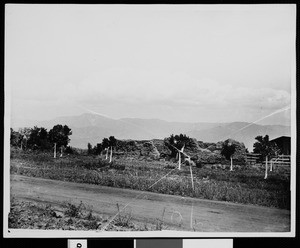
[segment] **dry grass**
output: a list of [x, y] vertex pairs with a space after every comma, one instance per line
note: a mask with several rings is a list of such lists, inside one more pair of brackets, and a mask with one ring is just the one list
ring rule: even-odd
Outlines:
[[[264, 169], [254, 169], [245, 167], [245, 166], [230, 172], [228, 168], [223, 169], [221, 168], [210, 169], [206, 168], [193, 168], [195, 190], [192, 189], [189, 167], [182, 166], [182, 171], [177, 170], [177, 165], [168, 162], [158, 161], [140, 161], [136, 159], [117, 159], [111, 164], [95, 156], [72, 155], [57, 159], [53, 159], [52, 154], [36, 153], [13, 153], [11, 160], [11, 173], [14, 173], [34, 177], [38, 177], [82, 183], [87, 183], [122, 188], [126, 188], [175, 195], [195, 197], [199, 198], [250, 204], [287, 209], [290, 209], [290, 181], [289, 174], [278, 169], [270, 174], [267, 180], [264, 180]], [[169, 175], [157, 183], [156, 182], [164, 176], [171, 171]]]

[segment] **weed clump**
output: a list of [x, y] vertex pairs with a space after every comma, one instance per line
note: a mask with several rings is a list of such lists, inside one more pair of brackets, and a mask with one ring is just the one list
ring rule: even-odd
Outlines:
[[83, 210], [85, 209], [85, 205], [81, 201], [79, 205], [76, 205], [71, 203], [67, 203], [65, 207], [66, 207], [66, 209], [64, 213], [66, 216], [71, 217], [81, 217], [83, 214]]

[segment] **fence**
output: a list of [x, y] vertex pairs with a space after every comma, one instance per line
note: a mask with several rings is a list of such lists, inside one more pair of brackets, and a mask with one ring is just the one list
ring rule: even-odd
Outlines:
[[261, 163], [259, 162], [258, 161], [261, 154], [250, 153], [246, 153], [246, 158], [245, 156], [246, 160], [246, 164], [250, 164], [251, 165], [260, 163], [259, 164]]
[[[291, 163], [290, 155], [279, 155], [277, 156], [272, 158], [268, 161], [269, 163], [272, 167], [275, 166], [290, 167]], [[260, 154], [251, 153], [247, 153], [245, 157], [246, 159], [246, 164], [251, 165], [259, 164], [263, 165], [264, 163], [264, 161], [259, 161]]]
[[290, 155], [278, 155], [278, 156], [271, 159], [270, 162], [273, 166], [277, 166], [290, 167], [291, 163]]

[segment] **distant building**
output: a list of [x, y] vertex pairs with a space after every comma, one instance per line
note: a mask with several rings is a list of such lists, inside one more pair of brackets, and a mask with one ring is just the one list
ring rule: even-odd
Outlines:
[[270, 142], [272, 142], [276, 143], [279, 148], [281, 152], [281, 154], [288, 155], [290, 155], [291, 151], [291, 137], [287, 136], [283, 136], [270, 140]]

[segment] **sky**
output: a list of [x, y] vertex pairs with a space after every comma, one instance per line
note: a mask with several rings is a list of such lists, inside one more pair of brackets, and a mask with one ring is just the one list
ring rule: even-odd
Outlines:
[[5, 9], [5, 87], [8, 92], [12, 119], [33, 120], [47, 120], [62, 116], [78, 115], [88, 112], [96, 113], [116, 119], [125, 117], [162, 119], [169, 121], [198, 122], [224, 122], [243, 121], [252, 122], [260, 120], [259, 124], [290, 124], [290, 117], [292, 69], [295, 55], [296, 13], [295, 5], [142, 5], [36, 5], [8, 4]]

